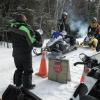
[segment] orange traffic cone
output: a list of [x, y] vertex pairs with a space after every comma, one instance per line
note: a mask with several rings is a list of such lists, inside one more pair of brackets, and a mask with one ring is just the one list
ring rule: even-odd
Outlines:
[[39, 72], [35, 74], [43, 78], [47, 77], [47, 71], [46, 60], [45, 55], [46, 57], [46, 51], [44, 51], [43, 50], [42, 55], [40, 66]]
[[82, 75], [80, 81], [80, 83], [84, 83], [85, 79], [84, 75]]
[[84, 83], [85, 81], [85, 72], [86, 68], [85, 65], [83, 71], [80, 81], [80, 83]]

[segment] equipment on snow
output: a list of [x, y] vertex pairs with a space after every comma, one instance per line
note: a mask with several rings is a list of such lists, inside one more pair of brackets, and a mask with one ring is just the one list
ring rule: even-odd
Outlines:
[[[75, 91], [72, 98], [69, 100], [100, 100], [100, 63], [98, 63], [98, 60], [94, 58], [95, 54], [94, 56], [90, 57], [86, 55], [83, 53], [79, 55], [81, 56], [80, 57], [82, 61], [83, 62], [78, 62], [74, 63], [75, 67], [77, 64], [82, 64], [84, 65], [84, 69], [83, 73], [84, 77], [85, 78], [83, 83], [80, 83], [76, 90]], [[100, 56], [99, 54], [95, 55], [97, 56], [99, 55]]]
[[[64, 36], [62, 32], [61, 33], [60, 32], [53, 32], [49, 41], [48, 41], [48, 43], [46, 44], [46, 47], [44, 48], [44, 50], [47, 50], [49, 52], [53, 53], [53, 52], [60, 53], [64, 54], [77, 49], [76, 43], [75, 45], [70, 45], [70, 38], [65, 38], [65, 35], [67, 35], [67, 33], [66, 34], [64, 33]], [[65, 32], [65, 31], [64, 31]]]
[[2, 96], [2, 100], [43, 100], [36, 95], [26, 89], [25, 89], [22, 87], [18, 88], [20, 87], [16, 87], [12, 85], [9, 85], [5, 91], [4, 92]]

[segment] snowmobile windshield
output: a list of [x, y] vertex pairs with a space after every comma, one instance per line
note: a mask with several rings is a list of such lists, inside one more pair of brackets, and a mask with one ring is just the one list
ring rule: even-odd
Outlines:
[[53, 32], [51, 38], [55, 39], [59, 37], [60, 36], [61, 36], [60, 32]]

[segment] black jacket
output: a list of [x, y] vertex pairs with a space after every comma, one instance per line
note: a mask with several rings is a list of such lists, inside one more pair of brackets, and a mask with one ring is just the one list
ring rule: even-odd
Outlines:
[[30, 54], [32, 49], [32, 46], [29, 45], [27, 41], [25, 36], [22, 36], [18, 34], [11, 34], [12, 38], [13, 52], [13, 56], [26, 55]]
[[16, 21], [16, 22], [11, 23], [11, 28], [8, 29], [10, 29], [8, 35], [8, 37], [12, 43], [13, 47], [13, 55], [14, 57], [17, 56], [30, 55], [31, 53], [31, 51], [33, 46], [32, 43], [33, 45], [36, 41], [35, 37], [32, 32], [28, 26], [25, 22], [20, 22]]
[[88, 26], [88, 35], [97, 36], [95, 35], [99, 34], [99, 30], [97, 26], [97, 28], [93, 28], [90, 26]]
[[63, 32], [61, 31], [65, 30], [69, 36], [70, 34], [70, 28], [69, 24], [65, 21], [61, 19], [62, 20], [59, 20], [57, 25], [58, 29], [58, 31]]

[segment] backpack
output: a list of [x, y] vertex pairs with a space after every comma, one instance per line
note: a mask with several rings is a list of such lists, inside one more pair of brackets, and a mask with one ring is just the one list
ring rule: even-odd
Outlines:
[[10, 84], [4, 92], [2, 96], [2, 100], [43, 100], [41, 99], [37, 96], [28, 90], [23, 88], [24, 87], [19, 88], [15, 86], [11, 85]]

